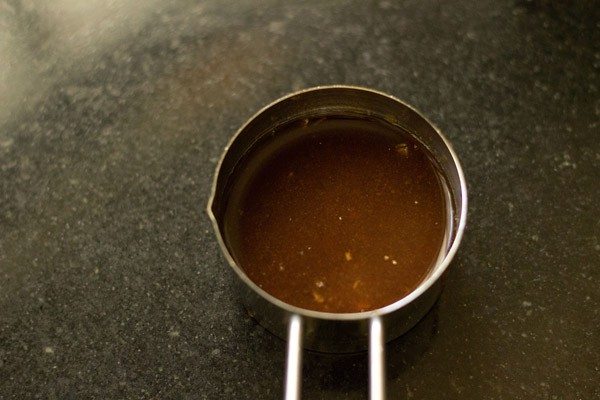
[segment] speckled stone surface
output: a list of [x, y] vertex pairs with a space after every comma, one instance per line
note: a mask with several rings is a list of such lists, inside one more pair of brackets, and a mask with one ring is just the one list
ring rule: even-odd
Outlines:
[[[599, 17], [596, 2], [518, 1], [514, 2], [362, 1], [245, 2], [241, 1], [72, 1], [0, 1], [0, 399], [275, 399], [281, 396], [285, 345], [251, 321], [241, 308], [204, 212], [215, 162], [228, 138], [243, 121], [266, 103], [294, 89], [330, 83], [362, 84], [392, 93], [419, 108], [447, 134], [462, 159], [470, 187], [469, 229], [437, 307], [413, 330], [387, 347], [389, 399], [600, 399], [600, 238], [598, 211], [600, 186]], [[305, 354], [304, 389], [305, 399], [364, 399], [368, 392], [366, 355], [340, 356]]]

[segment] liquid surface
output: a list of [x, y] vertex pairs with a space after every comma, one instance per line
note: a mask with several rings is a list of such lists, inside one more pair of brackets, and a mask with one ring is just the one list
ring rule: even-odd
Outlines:
[[447, 206], [440, 178], [427, 150], [417, 141], [399, 128], [380, 122], [356, 119], [335, 118], [298, 121], [285, 127], [272, 135], [273, 140], [253, 151], [237, 169], [236, 184], [231, 190], [225, 217], [225, 240], [236, 261], [252, 281], [269, 293], [287, 303], [307, 309], [341, 313], [367, 311], [388, 305], [404, 297], [416, 288], [434, 265], [443, 246], [446, 230]]

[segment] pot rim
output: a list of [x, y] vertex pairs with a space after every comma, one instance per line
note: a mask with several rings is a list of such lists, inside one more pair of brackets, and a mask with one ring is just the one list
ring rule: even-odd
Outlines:
[[[268, 302], [292, 314], [297, 314], [304, 317], [340, 321], [359, 321], [389, 314], [403, 308], [419, 297], [425, 292], [439, 279], [449, 266], [456, 253], [462, 239], [466, 224], [467, 210], [467, 187], [464, 173], [458, 158], [450, 142], [434, 124], [413, 107], [392, 95], [376, 90], [364, 87], [351, 85], [322, 85], [295, 91], [277, 99], [263, 107], [246, 121], [229, 140], [216, 165], [215, 171], [206, 210], [216, 235], [219, 246], [230, 266], [244, 283]], [[317, 91], [331, 89], [345, 89], [368, 92], [385, 97], [409, 109], [420, 117], [433, 128], [449, 151], [458, 174], [460, 185], [460, 191], [462, 203], [455, 237], [443, 260], [435, 266], [433, 272], [410, 293], [396, 302], [380, 308], [368, 311], [349, 313], [336, 313], [317, 311], [294, 306], [282, 301], [264, 290], [254, 283], [236, 263], [225, 244], [217, 219], [212, 210], [216, 194], [218, 180], [222, 164], [231, 146], [248, 125], [263, 113], [277, 104], [295, 96]]]

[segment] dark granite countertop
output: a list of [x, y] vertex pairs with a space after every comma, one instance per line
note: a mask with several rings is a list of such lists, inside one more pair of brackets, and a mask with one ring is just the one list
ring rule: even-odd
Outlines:
[[[463, 163], [471, 191], [468, 230], [438, 305], [417, 327], [388, 346], [389, 399], [600, 399], [600, 237], [598, 215], [600, 180], [600, 37], [598, 3], [537, 1], [348, 1], [258, 2], [232, 1], [74, 1], [0, 0], [0, 399], [276, 399], [281, 395], [285, 345], [246, 316], [233, 290], [233, 279], [222, 260], [204, 211], [216, 159], [233, 131], [262, 105], [292, 90], [321, 84], [340, 83], [363, 85], [386, 91], [411, 103], [432, 119], [451, 139]], [[340, 356], [305, 354], [304, 391], [306, 399], [363, 399], [367, 393], [366, 355]]]

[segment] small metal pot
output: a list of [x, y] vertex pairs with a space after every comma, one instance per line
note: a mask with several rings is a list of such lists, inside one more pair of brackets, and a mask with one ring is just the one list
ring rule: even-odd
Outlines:
[[[369, 89], [351, 86], [324, 86], [303, 90], [286, 96], [265, 107], [247, 121], [231, 139], [217, 165], [207, 211], [213, 225], [219, 245], [228, 263], [235, 273], [243, 302], [250, 313], [259, 323], [276, 335], [288, 340], [285, 400], [299, 400], [300, 393], [302, 348], [325, 352], [352, 352], [370, 349], [370, 399], [381, 400], [385, 397], [384, 359], [384, 344], [408, 331], [430, 310], [441, 292], [442, 278], [459, 246], [465, 226], [467, 210], [467, 191], [464, 175], [458, 159], [450, 144], [437, 128], [412, 107], [389, 95]], [[248, 278], [243, 270], [235, 261], [223, 238], [223, 218], [227, 202], [228, 190], [234, 182], [234, 168], [263, 135], [271, 133], [276, 128], [295, 119], [331, 116], [345, 116], [378, 118], [403, 128], [428, 148], [442, 170], [446, 183], [448, 200], [451, 205], [447, 242], [436, 264], [423, 282], [411, 293], [393, 304], [371, 311], [355, 313], [331, 313], [302, 309], [285, 303], [266, 292]]]

